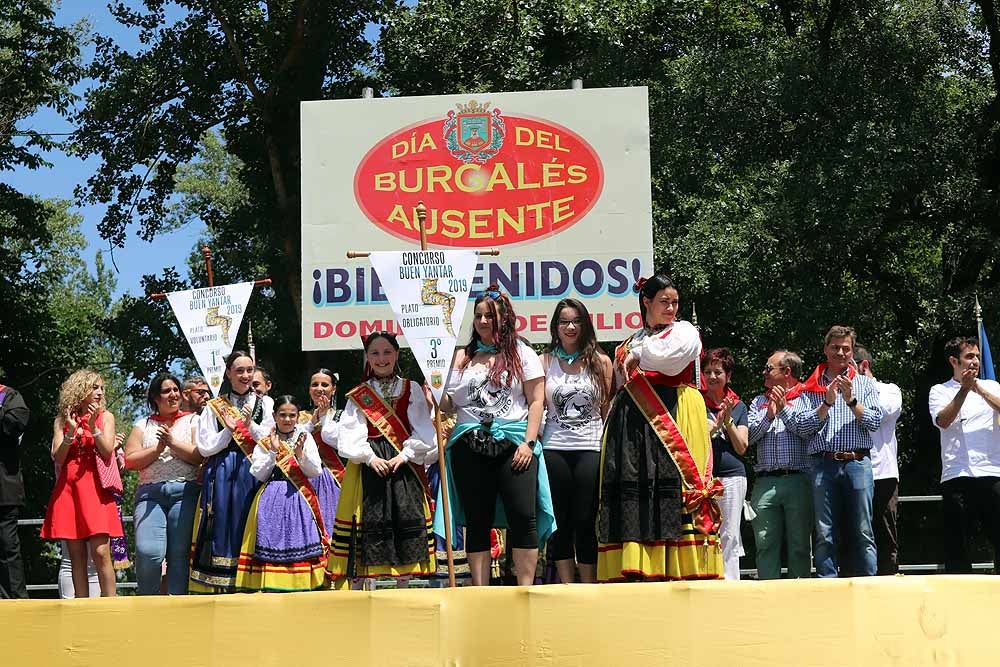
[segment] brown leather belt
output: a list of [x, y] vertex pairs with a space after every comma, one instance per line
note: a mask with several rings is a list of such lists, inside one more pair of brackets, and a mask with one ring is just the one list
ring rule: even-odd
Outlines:
[[856, 451], [836, 452], [822, 452], [823, 459], [845, 462], [862, 460], [869, 457], [870, 450], [854, 450]]

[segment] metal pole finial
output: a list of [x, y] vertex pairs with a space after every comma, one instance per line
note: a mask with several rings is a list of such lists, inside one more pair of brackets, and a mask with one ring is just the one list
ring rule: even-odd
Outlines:
[[978, 322], [982, 323], [982, 309], [978, 297], [978, 292], [975, 295], [975, 315]]

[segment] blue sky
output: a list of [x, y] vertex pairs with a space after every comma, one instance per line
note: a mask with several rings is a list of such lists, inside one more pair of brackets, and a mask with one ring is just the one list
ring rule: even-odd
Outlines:
[[[73, 209], [83, 217], [82, 230], [89, 244], [84, 256], [92, 267], [97, 253], [103, 253], [106, 266], [115, 273], [117, 280], [117, 296], [126, 293], [137, 295], [141, 292], [140, 280], [144, 273], [160, 273], [164, 267], [175, 266], [183, 277], [187, 276], [186, 260], [204, 229], [200, 223], [194, 223], [168, 234], [162, 234], [150, 243], [137, 237], [134, 227], [130, 229], [124, 248], [114, 248], [113, 264], [108, 242], [100, 238], [97, 228], [106, 207], [97, 205], [77, 206], [74, 201]], [[21, 168], [11, 172], [0, 172], [0, 182], [7, 183], [21, 192], [47, 198], [60, 198], [72, 201], [74, 187], [85, 182], [95, 171], [100, 161], [96, 158], [84, 160], [60, 151], [50, 151], [44, 156], [53, 166], [33, 171]], [[112, 37], [121, 48], [132, 51], [140, 47], [136, 32], [119, 25], [108, 11], [106, 2], [98, 0], [64, 0], [57, 10], [57, 22], [61, 25], [71, 25], [81, 21], [88, 22], [90, 33]], [[72, 130], [71, 125], [51, 109], [41, 109], [35, 114], [18, 125], [19, 129], [53, 133], [66, 133]], [[90, 45], [83, 48], [83, 62], [88, 63], [94, 53]], [[377, 39], [377, 26], [371, 24], [365, 34], [371, 40]], [[182, 13], [175, 7], [167, 12], [167, 20], [175, 20]], [[85, 81], [76, 87], [77, 94], [81, 95], [93, 82]]]
[[[144, 242], [131, 229], [124, 248], [114, 249], [114, 261], [117, 266], [117, 295], [124, 293], [140, 294], [140, 280], [143, 273], [157, 273], [167, 266], [176, 266], [183, 277], [187, 275], [186, 259], [204, 228], [200, 225], [190, 225], [180, 230], [160, 236], [152, 243]], [[27, 194], [72, 200], [74, 187], [86, 181], [95, 171], [100, 160], [93, 158], [85, 161], [57, 150], [44, 155], [53, 166], [33, 171], [21, 168], [11, 172], [0, 172], [0, 180]], [[124, 48], [131, 50], [138, 48], [139, 42], [134, 34], [116, 22], [110, 14], [105, 3], [91, 0], [64, 0], [57, 12], [57, 22], [62, 25], [70, 25], [82, 20], [88, 21], [91, 32], [113, 37]], [[104, 213], [104, 206], [77, 206], [72, 208], [83, 216], [82, 230], [89, 244], [84, 256], [92, 267], [96, 253], [105, 253], [105, 264], [113, 271], [108, 242], [100, 238], [96, 228]], [[73, 127], [51, 109], [41, 109], [33, 116], [19, 124], [19, 129], [58, 133], [70, 132]], [[94, 49], [88, 45], [83, 52], [84, 62], [90, 62]], [[75, 91], [81, 95], [91, 82], [82, 82]]]

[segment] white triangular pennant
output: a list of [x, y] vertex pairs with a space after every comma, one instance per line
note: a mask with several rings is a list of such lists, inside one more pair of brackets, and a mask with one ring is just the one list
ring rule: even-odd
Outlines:
[[253, 282], [234, 284], [168, 293], [167, 297], [181, 328], [214, 396], [218, 395], [224, 375], [225, 365], [224, 358], [231, 353], [254, 286]]
[[387, 252], [371, 252], [371, 262], [402, 331], [415, 357], [436, 400], [440, 402], [451, 368], [451, 362], [467, 304], [479, 255], [473, 250], [435, 250], [423, 251], [410, 250]]

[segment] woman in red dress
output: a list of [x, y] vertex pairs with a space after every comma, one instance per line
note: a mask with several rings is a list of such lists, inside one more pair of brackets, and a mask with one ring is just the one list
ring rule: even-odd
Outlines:
[[102, 597], [115, 596], [116, 584], [109, 538], [123, 536], [122, 526], [113, 494], [102, 486], [97, 467], [98, 455], [109, 465], [114, 465], [115, 423], [113, 415], [105, 409], [103, 380], [95, 371], [81, 370], [72, 374], [61, 386], [51, 449], [52, 456], [61, 469], [52, 494], [41, 533], [42, 539], [64, 539], [68, 541], [75, 597], [89, 597], [87, 566], [89, 545], [98, 575]]

